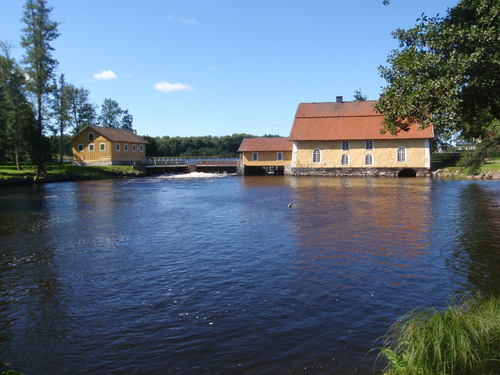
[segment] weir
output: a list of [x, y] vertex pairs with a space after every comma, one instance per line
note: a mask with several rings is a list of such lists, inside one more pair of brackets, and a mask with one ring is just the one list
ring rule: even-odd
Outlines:
[[166, 158], [154, 157], [149, 159], [148, 163], [144, 165], [148, 175], [173, 174], [198, 172], [211, 173], [236, 173], [239, 162], [239, 158], [205, 158], [195, 159], [173, 158]]

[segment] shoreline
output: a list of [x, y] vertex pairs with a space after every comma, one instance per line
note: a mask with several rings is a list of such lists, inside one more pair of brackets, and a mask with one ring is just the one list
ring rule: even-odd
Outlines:
[[137, 171], [135, 172], [127, 173], [121, 172], [109, 173], [102, 176], [83, 174], [46, 174], [41, 176], [31, 175], [26, 175], [15, 177], [0, 178], [0, 187], [30, 185], [60, 182], [85, 181], [112, 179], [125, 179], [147, 177], [147, 174]]

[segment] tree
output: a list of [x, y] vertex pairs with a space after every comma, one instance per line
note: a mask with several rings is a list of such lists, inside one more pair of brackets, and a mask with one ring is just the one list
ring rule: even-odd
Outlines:
[[122, 114], [121, 127], [123, 129], [135, 132], [133, 128], [133, 117], [129, 112], [128, 110], [124, 110]]
[[60, 162], [63, 163], [64, 137], [64, 132], [69, 125], [71, 119], [70, 114], [70, 105], [68, 93], [68, 86], [65, 81], [64, 75], [62, 74], [57, 82], [54, 78], [54, 88], [53, 93], [54, 97], [53, 104], [53, 113], [57, 124], [54, 133], [59, 132], [60, 142]]
[[133, 127], [133, 118], [128, 110], [122, 110], [118, 103], [114, 100], [110, 99], [105, 99], [102, 105], [101, 110], [101, 114], [99, 117], [99, 122], [103, 125], [108, 127], [125, 129], [134, 132]]
[[72, 127], [72, 132], [76, 134], [80, 130], [87, 125], [96, 125], [97, 121], [97, 117], [95, 105], [89, 101], [90, 92], [83, 88], [78, 88], [71, 84], [67, 84], [67, 93], [70, 110], [70, 123]]
[[399, 40], [399, 49], [392, 52], [388, 58], [389, 67], [380, 67], [381, 76], [386, 79], [388, 86], [384, 88], [382, 97], [375, 108], [384, 115], [386, 129], [393, 133], [407, 130], [412, 124], [418, 124], [422, 127], [433, 125], [438, 136], [448, 138], [452, 135], [458, 135], [464, 139], [483, 138], [492, 133], [499, 122], [500, 114], [500, 2], [496, 0], [461, 0], [456, 6], [448, 10], [446, 17], [423, 17], [415, 27], [408, 30], [398, 29], [392, 35]]
[[122, 112], [123, 112], [119, 105], [115, 100], [109, 99], [105, 99], [102, 105], [101, 110], [101, 114], [99, 117], [99, 122], [104, 126], [114, 128], [118, 128], [120, 127]]
[[5, 160], [6, 155], [13, 152], [17, 169], [21, 171], [20, 158], [22, 153], [33, 148], [27, 143], [32, 140], [35, 128], [34, 113], [31, 106], [26, 97], [24, 88], [25, 84], [25, 78], [23, 73], [18, 65], [10, 56], [10, 46], [8, 43], [0, 42], [0, 47], [5, 56], [0, 55], [0, 134], [2, 142], [1, 152], [2, 152], [1, 158]]
[[45, 100], [48, 94], [53, 90], [51, 84], [57, 62], [52, 56], [53, 47], [49, 44], [59, 36], [57, 29], [58, 23], [50, 20], [50, 15], [52, 8], [48, 6], [46, 0], [26, 0], [24, 14], [22, 21], [25, 25], [23, 30], [24, 34], [21, 40], [21, 44], [25, 49], [25, 53], [23, 61], [29, 78], [27, 81], [27, 90], [33, 93], [35, 97], [37, 128], [35, 143], [37, 174], [44, 172], [45, 144], [43, 133], [44, 129], [44, 121], [43, 117]]
[[367, 96], [362, 94], [361, 89], [357, 89], [359, 90], [355, 90], [354, 95], [354, 99], [357, 101], [363, 101], [367, 100]]

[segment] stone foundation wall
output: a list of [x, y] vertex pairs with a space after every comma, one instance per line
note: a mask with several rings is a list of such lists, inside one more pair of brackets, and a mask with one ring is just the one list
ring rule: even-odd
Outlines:
[[[397, 168], [291, 168], [291, 170], [288, 174], [295, 176], [341, 176], [364, 177], [368, 176], [383, 177], [398, 177], [399, 173], [405, 169]], [[426, 168], [411, 168], [409, 169], [415, 171], [417, 177], [427, 177], [431, 175], [430, 170]]]

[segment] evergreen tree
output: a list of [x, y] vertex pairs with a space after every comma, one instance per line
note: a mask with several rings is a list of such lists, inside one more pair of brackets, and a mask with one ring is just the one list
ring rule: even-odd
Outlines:
[[[0, 47], [5, 56], [0, 55], [0, 134], [2, 142], [0, 149], [1, 154], [0, 158], [5, 160], [8, 154], [13, 153], [18, 171], [21, 169], [20, 160], [22, 154], [34, 149], [29, 143], [33, 138], [35, 131], [34, 113], [30, 104], [27, 99], [24, 88], [25, 84], [25, 78], [23, 73], [18, 65], [10, 56], [10, 46], [6, 43], [1, 42]], [[35, 155], [29, 155], [32, 161]]]
[[43, 118], [45, 102], [48, 95], [52, 90], [52, 81], [57, 62], [52, 56], [53, 48], [50, 43], [59, 36], [57, 28], [59, 23], [50, 20], [50, 15], [52, 8], [48, 6], [46, 0], [26, 0], [24, 14], [22, 21], [25, 25], [23, 29], [23, 34], [21, 44], [25, 49], [24, 61], [26, 72], [29, 78], [27, 82], [27, 90], [31, 92], [35, 98], [37, 132], [34, 141], [35, 160], [37, 168], [37, 174], [44, 173], [44, 160], [46, 156], [46, 144], [43, 133], [45, 124]]

